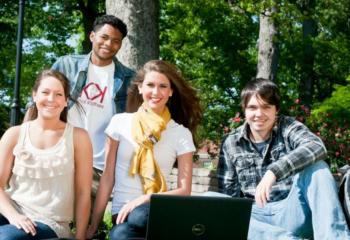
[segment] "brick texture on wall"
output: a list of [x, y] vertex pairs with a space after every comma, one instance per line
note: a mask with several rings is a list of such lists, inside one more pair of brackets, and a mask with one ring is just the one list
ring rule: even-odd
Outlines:
[[[192, 185], [192, 191], [191, 195], [200, 195], [205, 192], [210, 191], [216, 191], [218, 190], [217, 183], [216, 172], [213, 170], [208, 169], [204, 168], [193, 168]], [[168, 189], [171, 190], [177, 188], [177, 180], [178, 170], [177, 168], [173, 168], [171, 173], [167, 180]]]

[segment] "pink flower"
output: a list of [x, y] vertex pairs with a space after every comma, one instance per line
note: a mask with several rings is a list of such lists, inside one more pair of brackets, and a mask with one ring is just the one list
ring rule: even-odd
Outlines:
[[234, 117], [233, 120], [233, 122], [240, 123], [241, 122], [241, 118], [239, 117]]
[[300, 104], [300, 99], [298, 98], [297, 99], [296, 98], [294, 102], [296, 103], [294, 104]]

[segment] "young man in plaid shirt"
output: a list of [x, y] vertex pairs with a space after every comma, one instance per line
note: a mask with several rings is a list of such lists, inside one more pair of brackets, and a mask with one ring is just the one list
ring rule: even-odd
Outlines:
[[323, 161], [326, 157], [326, 150], [323, 142], [304, 125], [293, 118], [281, 115], [277, 116], [280, 109], [280, 98], [278, 88], [275, 83], [265, 79], [254, 79], [248, 83], [241, 93], [242, 106], [245, 114], [245, 123], [226, 136], [222, 143], [218, 168], [219, 191], [234, 198], [242, 196], [255, 199], [253, 206], [248, 235], [248, 239], [296, 239], [314, 237], [314, 239], [350, 239], [350, 236], [337, 194], [337, 187], [327, 164]]

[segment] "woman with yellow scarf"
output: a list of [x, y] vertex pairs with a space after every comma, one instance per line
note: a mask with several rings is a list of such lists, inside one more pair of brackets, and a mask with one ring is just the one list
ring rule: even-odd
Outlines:
[[[145, 237], [150, 198], [151, 194], [156, 193], [178, 195], [187, 195], [191, 194], [192, 168], [192, 159], [195, 148], [193, 140], [193, 136], [201, 118], [202, 112], [195, 90], [185, 81], [176, 67], [169, 63], [161, 60], [152, 60], [145, 64], [143, 68], [139, 70], [128, 92], [127, 109], [128, 113], [116, 114], [111, 120], [109, 125], [105, 131], [107, 135], [105, 168], [101, 178], [91, 221], [88, 231], [88, 237], [94, 234], [102, 218], [110, 195], [113, 189], [112, 211], [113, 227], [110, 233], [110, 239], [117, 240]], [[176, 161], [178, 168], [178, 185], [176, 189], [168, 190], [165, 180], [170, 173]]]

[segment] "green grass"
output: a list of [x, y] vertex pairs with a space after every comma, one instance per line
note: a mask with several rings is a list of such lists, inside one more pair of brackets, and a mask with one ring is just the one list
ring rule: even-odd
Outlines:
[[105, 235], [105, 239], [108, 240], [109, 240], [109, 233], [113, 225], [112, 222], [111, 217], [111, 213], [106, 211], [103, 218], [103, 221], [100, 225], [98, 229], [97, 234], [98, 236], [103, 235]]

